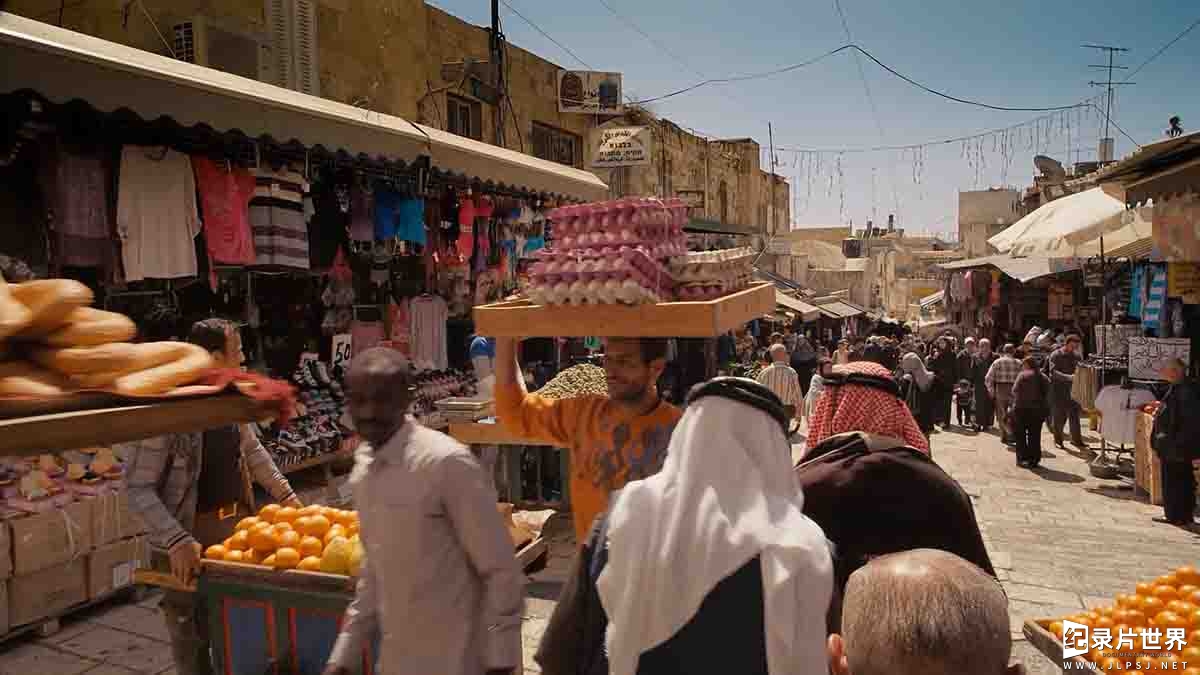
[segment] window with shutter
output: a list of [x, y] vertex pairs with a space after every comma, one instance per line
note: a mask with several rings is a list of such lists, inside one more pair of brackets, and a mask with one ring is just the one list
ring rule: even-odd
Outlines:
[[534, 121], [532, 131], [533, 154], [537, 157], [573, 167], [582, 167], [582, 141], [578, 135], [543, 124]]
[[447, 94], [447, 125], [446, 130], [454, 134], [482, 141], [482, 119], [480, 103], [452, 94]]
[[270, 52], [268, 81], [282, 87], [289, 87], [292, 80], [292, 50], [290, 8], [290, 0], [265, 0], [265, 14]]
[[292, 87], [302, 92], [317, 96], [320, 95], [319, 71], [317, 59], [318, 52], [317, 37], [317, 0], [294, 0], [293, 42], [295, 82]]

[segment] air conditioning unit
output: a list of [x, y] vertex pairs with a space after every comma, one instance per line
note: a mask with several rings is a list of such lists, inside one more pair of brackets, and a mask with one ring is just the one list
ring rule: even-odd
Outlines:
[[269, 82], [274, 79], [270, 69], [269, 48], [266, 37], [224, 27], [203, 15], [173, 25], [174, 51], [177, 59], [256, 80]]

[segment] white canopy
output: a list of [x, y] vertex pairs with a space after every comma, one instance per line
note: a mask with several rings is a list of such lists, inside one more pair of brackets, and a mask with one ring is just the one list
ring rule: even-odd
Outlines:
[[410, 162], [423, 154], [431, 157], [434, 168], [510, 187], [557, 194], [589, 201], [604, 199], [609, 193], [603, 181], [587, 172], [387, 115], [162, 56], [0, 11], [0, 95], [29, 89], [57, 104], [79, 99], [104, 112], [128, 109], [149, 122], [165, 116], [186, 127], [204, 124], [220, 132], [238, 130], [250, 137], [270, 136], [284, 142], [295, 140], [305, 146]]
[[1105, 237], [1106, 248], [1126, 244], [1150, 234], [1150, 222], [1143, 214], [1127, 211], [1123, 198], [1111, 194], [1101, 187], [1096, 187], [1046, 203], [987, 241], [1002, 252], [1020, 256], [1059, 257], [1095, 255], [1099, 253], [1099, 237]]

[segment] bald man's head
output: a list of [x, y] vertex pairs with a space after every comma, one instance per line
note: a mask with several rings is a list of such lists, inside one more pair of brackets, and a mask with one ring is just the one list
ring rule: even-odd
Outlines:
[[374, 447], [381, 447], [404, 423], [412, 398], [413, 379], [411, 367], [407, 358], [395, 350], [387, 348], [375, 348], [364, 351], [353, 359], [346, 379], [348, 409], [359, 435]]
[[978, 567], [950, 553], [929, 549], [919, 549], [876, 558], [850, 576], [845, 591], [841, 633], [830, 637], [831, 664], [836, 675], [1004, 675], [1015, 671], [1008, 666], [1011, 650], [1011, 642], [1007, 598], [996, 580]]

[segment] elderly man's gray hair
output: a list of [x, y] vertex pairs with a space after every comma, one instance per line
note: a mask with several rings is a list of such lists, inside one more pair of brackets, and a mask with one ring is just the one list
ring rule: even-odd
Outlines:
[[778, 362], [787, 362], [789, 358], [788, 352], [785, 346], [777, 343], [772, 345], [769, 350], [772, 360]]
[[1012, 651], [1007, 599], [999, 583], [977, 566], [953, 554], [933, 549], [919, 549], [879, 557], [851, 575], [846, 587], [841, 631], [850, 673], [854, 675], [907, 675], [948, 674], [1004, 675]]

